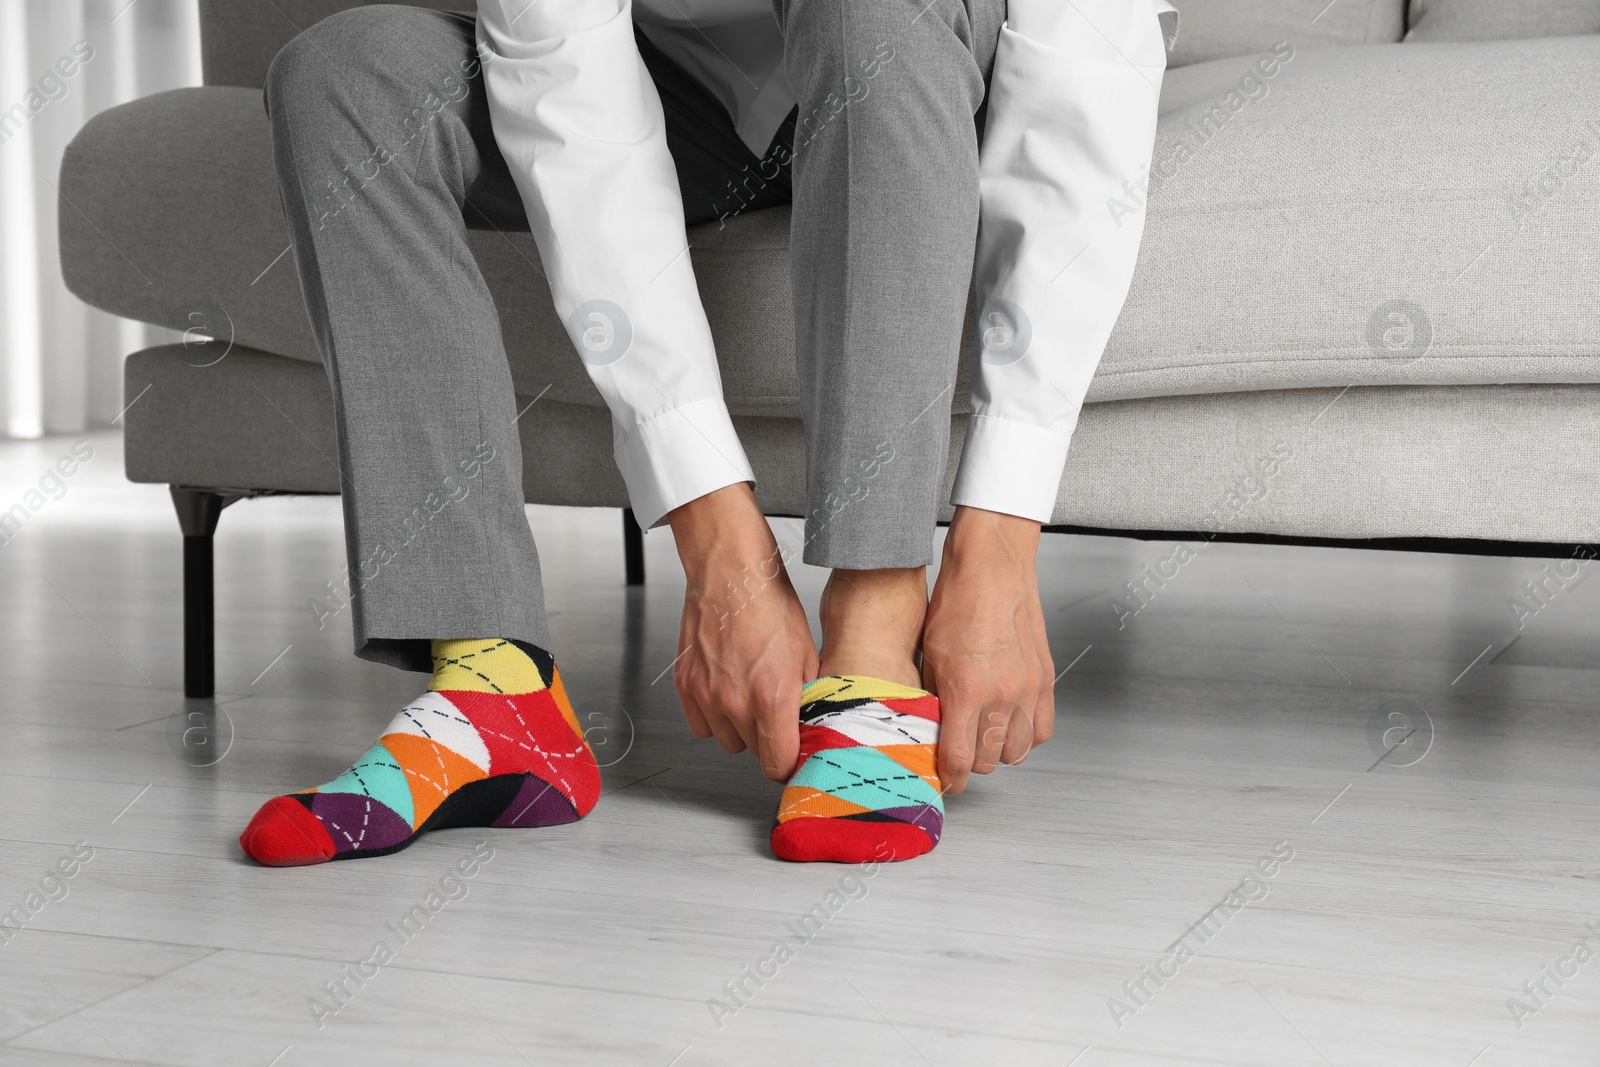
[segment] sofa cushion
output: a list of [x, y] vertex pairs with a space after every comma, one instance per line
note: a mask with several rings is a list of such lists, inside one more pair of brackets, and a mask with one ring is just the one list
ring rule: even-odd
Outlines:
[[[1052, 522], [1080, 527], [1346, 538], [1444, 537], [1576, 544], [1600, 541], [1600, 519], [1591, 503], [1600, 492], [1600, 406], [1593, 386], [1524, 385], [1304, 390], [1143, 399], [1086, 406], [1064, 474]], [[222, 344], [161, 346], [131, 355], [126, 366], [127, 395], [144, 395], [127, 413], [125, 464], [133, 481], [308, 492], [337, 492], [331, 393], [325, 376], [307, 363], [236, 346], [219, 360]], [[624, 507], [628, 498], [612, 461], [609, 414], [599, 408], [544, 400], [518, 422], [524, 462], [524, 494], [529, 503]], [[758, 501], [769, 515], [797, 515], [805, 508], [803, 427], [796, 419], [735, 416], [735, 425], [756, 473]], [[947, 500], [966, 419], [955, 417], [941, 501]]]
[[[65, 151], [60, 174], [62, 271], [68, 288], [89, 304], [129, 318], [214, 337], [302, 360], [320, 361], [303, 301], [274, 174], [270, 131], [258, 89], [203, 86], [154, 94], [102, 112], [87, 122]], [[726, 390], [734, 410], [754, 414], [797, 415], [787, 263], [788, 210], [753, 213], [695, 229], [692, 254], [718, 343]], [[468, 240], [495, 300], [514, 381], [520, 393], [585, 404], [602, 404], [556, 317], [532, 235], [473, 229]]]
[[1490, 3], [1486, 0], [1410, 0], [1406, 42], [1477, 41], [1600, 34], [1600, 0], [1521, 0], [1508, 4]]
[[[1263, 67], [1258, 59], [1224, 59], [1170, 71], [1165, 85], [1145, 241], [1130, 296], [1088, 396], [1093, 401], [1168, 395], [1367, 384], [1450, 384], [1600, 381], [1600, 353], [1592, 313], [1600, 232], [1600, 162], [1573, 167], [1573, 153], [1600, 136], [1582, 125], [1600, 109], [1600, 38], [1564, 38], [1516, 43], [1358, 46], [1300, 51]], [[272, 169], [269, 131], [257, 90], [207, 86], [158, 94], [100, 113], [73, 139], [62, 164], [61, 256], [66, 283], [85, 301], [115, 313], [179, 329], [201, 326], [244, 345], [304, 360], [318, 360], [298, 285]], [[776, 208], [692, 230], [693, 260], [715, 336], [730, 408], [737, 414], [798, 417], [786, 244], [789, 212]], [[518, 393], [575, 404], [602, 405], [553, 312], [531, 235], [473, 230], [469, 242], [493, 293]], [[955, 410], [969, 410], [963, 388]]]
[[1269, 50], [1280, 40], [1290, 40], [1298, 49], [1346, 44], [1394, 43], [1400, 41], [1405, 29], [1405, 0], [1341, 0], [1330, 5], [1328, 0], [1170, 0], [1179, 12], [1179, 31], [1176, 46], [1169, 56], [1169, 69], [1205, 61]]
[[1593, 294], [1600, 281], [1599, 159], [1600, 153], [1600, 37], [1574, 37], [1515, 42], [1358, 46], [1300, 51], [1268, 64], [1231, 58], [1169, 72], [1154, 153], [1148, 225], [1132, 289], [1089, 395], [1091, 399], [1343, 384], [1448, 384], [1600, 380], [1600, 337], [1594, 329]]

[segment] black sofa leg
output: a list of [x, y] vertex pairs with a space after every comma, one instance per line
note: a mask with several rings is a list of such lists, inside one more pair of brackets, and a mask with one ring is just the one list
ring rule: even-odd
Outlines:
[[184, 676], [185, 697], [190, 698], [212, 698], [215, 687], [213, 537], [222, 509], [239, 498], [210, 490], [171, 485], [171, 492], [183, 536]]
[[628, 586], [641, 586], [645, 584], [645, 563], [642, 531], [635, 519], [634, 514], [631, 509], [623, 509], [623, 524], [625, 567], [625, 581]]

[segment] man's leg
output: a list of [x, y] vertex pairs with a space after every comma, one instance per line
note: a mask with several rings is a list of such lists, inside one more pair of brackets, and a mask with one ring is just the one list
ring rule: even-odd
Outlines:
[[808, 440], [807, 563], [856, 570], [921, 568], [932, 562], [933, 533], [948, 446], [950, 406], [971, 279], [979, 210], [977, 112], [982, 104], [1006, 0], [892, 0], [868, 5], [845, 0], [780, 0], [788, 73], [798, 98], [793, 167], [794, 219], [791, 246], [798, 370]]
[[523, 508], [515, 397], [492, 298], [466, 244], [461, 202], [496, 152], [474, 66], [472, 21], [460, 15], [388, 6], [347, 10], [314, 25], [282, 49], [270, 68], [265, 93], [285, 211], [311, 321], [333, 387], [357, 655], [418, 671], [432, 669], [428, 643], [438, 636], [491, 634], [549, 647], [538, 558]]
[[949, 440], [949, 414], [970, 284], [979, 213], [977, 111], [982, 103], [1005, 6], [1004, 0], [903, 0], [869, 5], [840, 0], [788, 0], [784, 16], [788, 71], [800, 101], [794, 162], [795, 214], [791, 252], [800, 384], [808, 438], [807, 563], [835, 568], [823, 597], [823, 674], [869, 674], [913, 686], [921, 684], [915, 653], [926, 603], [926, 579]]
[[[831, 789], [827, 782], [871, 779], [884, 760], [859, 752], [841, 775], [801, 770], [779, 816], [786, 823], [797, 813], [840, 814], [855, 806], [910, 823], [915, 832], [884, 837], [896, 855], [933, 846], [941, 824], [933, 762], [938, 704], [922, 692], [917, 649], [927, 605], [926, 580], [948, 447], [951, 402], [976, 242], [979, 208], [977, 114], [1005, 12], [1005, 0], [896, 0], [867, 4], [843, 0], [777, 0], [786, 43], [786, 68], [799, 101], [794, 150], [794, 218], [791, 245], [799, 381], [809, 444], [805, 561], [834, 569], [822, 598], [821, 675], [853, 678], [852, 683], [808, 692], [808, 714], [823, 706], [835, 733], [879, 750], [912, 772], [888, 790]], [[880, 844], [871, 835], [892, 825], [876, 818], [857, 823], [855, 845], [842, 845], [836, 828], [818, 826], [819, 842], [801, 841], [801, 822], [773, 845], [812, 859]], [[808, 799], [801, 778], [832, 800]], [[882, 729], [849, 716], [874, 715]]]
[[[505, 170], [491, 134], [469, 17], [408, 7], [370, 6], [348, 10], [316, 24], [281, 50], [269, 70], [265, 92], [282, 198], [313, 329], [333, 386], [356, 650], [359, 656], [434, 674], [430, 689], [397, 716], [377, 743], [334, 782], [267, 802], [240, 838], [245, 851], [265, 864], [284, 865], [393, 853], [426, 829], [456, 825], [539, 826], [581, 818], [599, 795], [599, 775], [550, 655], [538, 560], [524, 510], [515, 399], [493, 302], [465, 240], [462, 205], [485, 175]], [[521, 211], [490, 188], [482, 192], [490, 210]]]
[[[312, 325], [334, 386], [357, 654], [411, 669], [434, 669], [433, 685], [346, 774], [324, 786], [268, 802], [240, 840], [247, 852], [269, 863], [299, 863], [395, 851], [428, 827], [463, 824], [540, 825], [580, 817], [593, 803], [599, 780], [549, 653], [537, 558], [524, 514], [514, 399], [494, 307], [465, 240], [465, 227], [527, 231], [521, 198], [495, 142], [478, 73], [471, 17], [397, 6], [366, 6], [319, 22], [276, 57], [265, 88], [284, 203]], [[752, 167], [771, 174], [740, 142], [720, 103], [641, 40], [641, 51], [659, 90], [689, 222], [711, 221], [727, 186]], [[772, 539], [746, 486], [720, 491], [704, 521], [673, 523], [681, 541], [698, 526], [727, 532], [730, 509]], [[787, 173], [769, 183], [768, 198], [787, 198]]]

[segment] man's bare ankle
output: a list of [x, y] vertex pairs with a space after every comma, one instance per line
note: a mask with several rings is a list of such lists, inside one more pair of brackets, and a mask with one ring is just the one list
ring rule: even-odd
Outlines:
[[927, 607], [926, 567], [855, 571], [835, 569], [823, 592], [819, 611], [823, 632], [820, 668], [821, 675], [866, 675], [916, 687], [921, 684], [916, 652]]

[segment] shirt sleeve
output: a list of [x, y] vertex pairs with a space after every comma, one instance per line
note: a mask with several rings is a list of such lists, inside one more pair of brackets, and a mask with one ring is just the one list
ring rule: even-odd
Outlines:
[[980, 309], [972, 381], [972, 412], [951, 503], [1049, 522], [1053, 513], [1070, 441], [1085, 395], [1130, 287], [1143, 229], [1143, 190], [1148, 178], [1166, 49], [1176, 36], [1176, 12], [1163, 0], [1011, 0], [996, 55], [980, 168], [980, 232], [974, 279]]
[[646, 528], [659, 524], [669, 511], [710, 491], [755, 478], [724, 403], [712, 337], [696, 287], [676, 172], [666, 141], [661, 103], [635, 43], [630, 0], [477, 0], [477, 42], [494, 136], [516, 182], [549, 282], [554, 304], [587, 371], [613, 414], [614, 454], [637, 518]]

